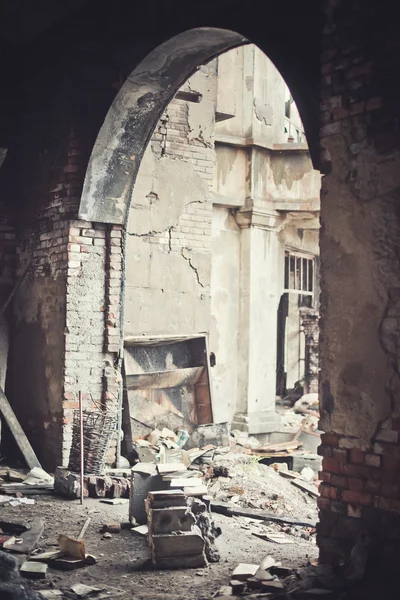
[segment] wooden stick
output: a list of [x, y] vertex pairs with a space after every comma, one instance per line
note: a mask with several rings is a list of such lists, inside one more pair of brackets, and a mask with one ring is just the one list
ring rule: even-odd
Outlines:
[[82, 393], [80, 390], [79, 395], [79, 402], [80, 424], [80, 501], [81, 505], [83, 504], [84, 494], [84, 448], [83, 425], [83, 416], [82, 397]]
[[3, 305], [0, 309], [0, 317], [2, 317], [12, 300], [26, 276], [28, 272], [32, 262], [32, 258], [31, 258], [25, 267], [14, 286], [7, 299]]
[[78, 539], [83, 539], [85, 533], [91, 521], [91, 517], [88, 517], [80, 532], [78, 536]]
[[24, 457], [27, 464], [30, 469], [37, 467], [41, 468], [41, 465], [34, 451], [21, 426], [1, 387], [0, 388], [0, 411], [3, 415], [6, 422], [18, 446]]

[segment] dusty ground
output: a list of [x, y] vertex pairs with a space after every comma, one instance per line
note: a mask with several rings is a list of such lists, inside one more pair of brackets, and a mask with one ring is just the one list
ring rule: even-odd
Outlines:
[[85, 536], [87, 552], [96, 556], [98, 564], [66, 573], [49, 568], [46, 579], [31, 583], [37, 589], [59, 588], [65, 592], [64, 598], [76, 598], [69, 590], [74, 583], [82, 583], [99, 587], [106, 586], [122, 591], [121, 600], [136, 599], [209, 600], [220, 586], [228, 583], [233, 569], [239, 562], [258, 563], [269, 553], [285, 565], [299, 567], [316, 558], [317, 550], [314, 539], [306, 540], [293, 536], [293, 545], [279, 545], [254, 537], [245, 521], [217, 515], [214, 520], [223, 530], [222, 536], [217, 540], [221, 555], [221, 562], [200, 570], [155, 571], [151, 568], [146, 540], [126, 529], [108, 539], [103, 539], [99, 531], [103, 522], [110, 521], [128, 522], [128, 505], [111, 506], [94, 499], [87, 499], [82, 507], [78, 501], [69, 501], [49, 496], [35, 496], [35, 506], [0, 507], [1, 519], [28, 521], [34, 517], [42, 517], [46, 523], [45, 531], [39, 546], [44, 550], [52, 550], [57, 544], [57, 535], [61, 533], [77, 536], [87, 517], [91, 516], [91, 522]]

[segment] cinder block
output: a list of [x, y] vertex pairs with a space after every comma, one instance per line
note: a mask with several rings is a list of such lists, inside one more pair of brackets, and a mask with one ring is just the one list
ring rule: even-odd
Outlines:
[[155, 509], [150, 509], [148, 512], [149, 527], [153, 534], [167, 534], [176, 531], [191, 531], [192, 525], [196, 524], [193, 514], [189, 511], [187, 507], [167, 507], [169, 508]]
[[176, 557], [197, 556], [203, 554], [205, 544], [201, 535], [195, 532], [184, 532], [180, 534], [151, 535], [150, 542], [152, 549], [152, 554], [157, 557], [157, 561], [161, 559]]

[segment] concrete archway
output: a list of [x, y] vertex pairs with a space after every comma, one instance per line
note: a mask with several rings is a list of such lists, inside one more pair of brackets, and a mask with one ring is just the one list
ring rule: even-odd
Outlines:
[[[155, 126], [163, 110], [179, 88], [200, 65], [233, 48], [250, 43], [250, 41], [238, 33], [225, 29], [201, 27], [184, 32], [168, 40], [156, 48], [137, 66], [124, 83], [112, 104], [101, 127], [88, 164], [79, 210], [79, 218], [91, 221], [116, 224], [125, 224], [133, 188], [142, 157]], [[313, 149], [314, 162], [318, 149]]]

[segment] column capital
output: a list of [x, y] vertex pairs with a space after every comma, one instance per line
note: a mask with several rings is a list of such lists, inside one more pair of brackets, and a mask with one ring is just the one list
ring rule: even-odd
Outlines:
[[257, 228], [269, 231], [278, 232], [284, 227], [286, 220], [286, 215], [283, 215], [272, 209], [267, 209], [265, 210], [258, 208], [250, 208], [237, 211], [236, 216], [236, 221], [241, 229], [252, 228]]

